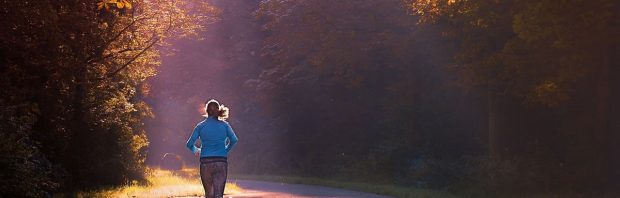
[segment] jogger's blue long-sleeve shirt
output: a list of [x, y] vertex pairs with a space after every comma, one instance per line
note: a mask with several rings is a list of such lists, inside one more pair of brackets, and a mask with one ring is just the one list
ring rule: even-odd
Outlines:
[[[192, 153], [200, 152], [200, 157], [210, 157], [212, 156], [227, 157], [229, 151], [234, 147], [238, 140], [238, 139], [231, 127], [226, 121], [222, 121], [213, 116], [209, 116], [204, 120], [198, 123], [194, 129], [191, 135], [186, 144], [187, 148], [192, 151]], [[201, 148], [196, 147], [194, 144], [199, 137], [201, 140]]]

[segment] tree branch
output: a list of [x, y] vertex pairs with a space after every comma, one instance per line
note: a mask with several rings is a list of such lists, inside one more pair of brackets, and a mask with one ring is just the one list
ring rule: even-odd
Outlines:
[[112, 72], [106, 75], [104, 78], [109, 78], [114, 76], [124, 69], [126, 68], [138, 58], [148, 50], [152, 47], [159, 41], [159, 37], [157, 36], [153, 36], [152, 42], [141, 51], [137, 54], [131, 58], [132, 59], [128, 61], [120, 67]]
[[[101, 50], [105, 50], [111, 44], [123, 35], [130, 27], [134, 25], [139, 21], [145, 20], [153, 17], [144, 17], [132, 21], [132, 22], [119, 31], [113, 38], [105, 42], [103, 46], [99, 49]], [[102, 59], [94, 59], [97, 54], [98, 53], [95, 53], [88, 57], [86, 63], [89, 64]]]
[[[103, 77], [98, 78], [98, 80], [101, 80], [112, 77], [116, 75], [121, 71], [126, 68], [138, 58], [143, 55], [146, 51], [153, 47], [161, 38], [155, 34], [151, 40], [151, 43], [134, 56], [128, 61], [120, 67], [112, 72], [107, 74]], [[173, 22], [174, 21], [172, 17], [173, 16], [169, 16], [169, 22], [168, 27], [164, 30], [163, 34], [165, 35], [169, 33], [172, 29], [174, 27]], [[134, 20], [131, 24], [127, 26], [117, 34], [117, 36], [108, 43], [105, 45], [108, 45], [120, 36], [122, 33], [124, 31], [129, 27], [133, 25], [138, 20]], [[126, 51], [133, 50], [131, 49], [125, 49], [118, 52], [116, 53], [121, 53]], [[103, 58], [107, 58], [113, 55], [115, 53], [112, 53], [107, 55]], [[146, 17], [144, 18], [140, 18], [142, 19], [146, 19]]]

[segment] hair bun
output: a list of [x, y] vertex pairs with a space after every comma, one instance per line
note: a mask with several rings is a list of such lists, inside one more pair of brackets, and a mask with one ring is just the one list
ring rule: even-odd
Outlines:
[[218, 117], [220, 120], [224, 120], [228, 118], [229, 116], [229, 108], [221, 104], [219, 107], [219, 112]]

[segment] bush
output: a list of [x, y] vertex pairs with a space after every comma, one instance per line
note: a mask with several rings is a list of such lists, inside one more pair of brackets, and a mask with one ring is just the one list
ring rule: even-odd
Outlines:
[[57, 179], [52, 176], [62, 172], [52, 166], [52, 165], [39, 150], [35, 142], [29, 138], [32, 126], [35, 121], [35, 117], [33, 113], [37, 108], [27, 105], [18, 106], [0, 107], [0, 192], [0, 197], [42, 197], [46, 195], [50, 195], [51, 191], [58, 187]]
[[[573, 191], [578, 187], [580, 182], [570, 175], [570, 169], [563, 164], [552, 160], [539, 160], [534, 158], [524, 157], [515, 157], [504, 159], [497, 159], [486, 157], [473, 157], [465, 160], [466, 167], [464, 175], [456, 185], [455, 190], [474, 197], [483, 196], [516, 195], [530, 195], [536, 193]], [[587, 177], [582, 179], [587, 182]]]

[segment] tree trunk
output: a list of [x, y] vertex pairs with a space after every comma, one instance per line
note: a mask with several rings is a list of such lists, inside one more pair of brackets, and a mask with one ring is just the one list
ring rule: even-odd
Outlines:
[[[70, 123], [69, 139], [65, 158], [68, 172], [70, 172], [73, 177], [82, 177], [87, 175], [80, 174], [84, 172], [84, 167], [87, 151], [88, 146], [84, 141], [87, 134], [88, 127], [87, 126], [84, 119], [85, 111], [83, 103], [86, 97], [86, 68], [82, 67], [75, 71], [74, 76], [75, 82], [71, 105], [72, 105], [72, 113]], [[73, 178], [70, 182], [76, 181]], [[75, 186], [80, 184], [71, 184]]]
[[[608, 158], [611, 159], [612, 174], [610, 174], [610, 183], [614, 185], [611, 188], [620, 189], [620, 158], [617, 157], [620, 152], [620, 77], [620, 67], [616, 64], [620, 56], [617, 45], [612, 43], [608, 49], [608, 60], [610, 91], [610, 95], [609, 102], [611, 100], [609, 114], [609, 127], [608, 129], [611, 137], [609, 140], [610, 150], [608, 154]], [[618, 27], [618, 13], [614, 12], [611, 27]], [[619, 3], [615, 2], [612, 10], [616, 10], [620, 9]], [[615, 28], [617, 33], [618, 28]]]
[[[613, 140], [612, 124], [610, 121], [611, 112], [610, 110], [611, 106], [610, 101], [611, 93], [610, 74], [611, 76], [610, 62], [604, 60], [598, 68], [596, 79], [596, 84], [595, 117], [594, 135], [595, 135], [594, 141], [595, 149], [596, 163], [595, 167], [600, 177], [602, 183], [606, 183], [610, 181], [610, 174], [612, 170], [611, 164], [617, 156], [614, 155], [612, 145], [614, 144]], [[611, 57], [607, 58], [611, 60]]]
[[488, 147], [489, 157], [494, 158], [499, 158], [500, 156], [499, 128], [499, 120], [498, 116], [499, 112], [499, 96], [492, 91], [488, 91]]
[[[610, 136], [608, 144], [610, 145], [610, 150], [607, 157], [612, 160], [611, 167], [613, 168], [611, 176], [611, 183], [616, 185], [611, 187], [613, 187], [617, 189], [620, 188], [620, 160], [617, 156], [620, 152], [620, 102], [620, 67], [616, 66], [612, 66], [610, 69], [610, 96], [609, 101], [611, 101], [610, 105], [609, 114], [609, 130]], [[614, 57], [619, 57], [617, 56], [611, 56]]]

